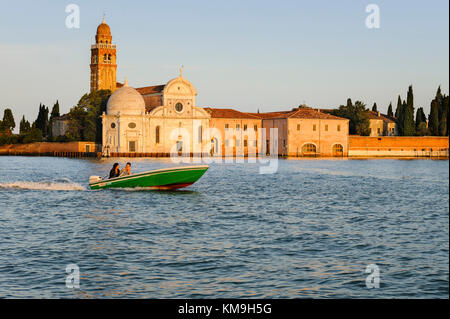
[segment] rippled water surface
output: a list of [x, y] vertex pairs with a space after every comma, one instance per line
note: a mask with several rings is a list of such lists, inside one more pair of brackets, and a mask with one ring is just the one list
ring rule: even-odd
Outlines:
[[[335, 297], [388, 298], [449, 298], [449, 161], [415, 160], [280, 160], [278, 172], [272, 175], [260, 175], [256, 164], [214, 164], [197, 183], [183, 190], [175, 191], [88, 190], [87, 182], [90, 175], [106, 175], [115, 159], [90, 160], [41, 157], [0, 157], [0, 297], [73, 298], [107, 298], [111, 297], [168, 298], [256, 297], [269, 298]], [[132, 160], [134, 172], [176, 165], [167, 160], [144, 159], [120, 159], [121, 163]], [[76, 263], [81, 271], [80, 289], [66, 289], [66, 265]], [[375, 263], [380, 269], [380, 288], [366, 288], [366, 266]]]

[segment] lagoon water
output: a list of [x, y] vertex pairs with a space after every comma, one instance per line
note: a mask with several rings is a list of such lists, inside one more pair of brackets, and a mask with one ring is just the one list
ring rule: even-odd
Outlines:
[[[90, 175], [106, 175], [114, 161], [132, 161], [134, 172], [177, 165], [168, 160], [146, 159], [107, 159], [97, 160], [42, 157], [0, 157], [0, 297], [13, 298], [313, 298], [449, 298], [449, 161], [426, 160], [279, 160], [278, 173], [270, 175], [259, 175], [256, 163], [214, 164], [196, 184], [179, 191], [88, 190], [87, 182]], [[78, 264], [80, 271], [80, 289], [66, 288], [67, 264]], [[366, 288], [366, 266], [376, 263], [380, 274], [380, 287], [371, 289]]]

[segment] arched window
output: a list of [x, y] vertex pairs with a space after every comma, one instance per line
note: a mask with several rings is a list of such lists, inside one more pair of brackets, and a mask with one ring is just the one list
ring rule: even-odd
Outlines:
[[104, 55], [103, 59], [105, 63], [107, 60], [107, 54], [104, 54]]
[[111, 61], [111, 54], [108, 54], [108, 61]]
[[302, 150], [302, 154], [305, 156], [315, 156], [317, 152], [316, 146], [314, 144], [310, 143], [303, 145]]
[[343, 146], [340, 144], [334, 144], [332, 148], [333, 157], [334, 156], [342, 156], [343, 154]]
[[160, 142], [160, 126], [157, 126], [155, 130], [155, 143], [159, 144]]

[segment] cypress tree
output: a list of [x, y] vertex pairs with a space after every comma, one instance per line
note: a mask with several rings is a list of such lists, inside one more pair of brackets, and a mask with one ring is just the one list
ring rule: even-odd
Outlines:
[[399, 95], [396, 112], [396, 122], [398, 130], [398, 134], [399, 136], [403, 136], [404, 134], [403, 127], [404, 129], [404, 110], [406, 103], [405, 101], [402, 102], [400, 97]]
[[403, 108], [403, 135], [406, 136], [413, 136], [415, 132], [414, 114], [413, 97], [413, 91], [412, 86], [409, 86], [407, 96], [407, 100]]
[[431, 103], [429, 118], [429, 130], [432, 136], [438, 136], [439, 134], [439, 108], [437, 99], [434, 99]]
[[395, 117], [398, 118], [400, 114], [401, 107], [402, 105], [401, 97], [400, 95], [398, 96], [397, 107], [395, 113]]
[[25, 120], [25, 116], [24, 115], [21, 121], [20, 120], [19, 132], [20, 134], [24, 134], [28, 132], [31, 128], [30, 124], [29, 122]]
[[387, 114], [389, 117], [393, 117], [394, 114], [393, 113], [392, 106], [392, 102], [390, 102], [388, 109]]
[[50, 120], [56, 117], [59, 117], [60, 116], [60, 112], [59, 101], [57, 100], [52, 109], [50, 116]]
[[441, 101], [441, 111], [439, 115], [439, 135], [442, 136], [447, 136], [448, 134], [448, 122], [449, 102], [449, 96], [443, 96], [442, 100]]
[[375, 102], [372, 108], [372, 111], [377, 112], [377, 105]]
[[42, 134], [43, 137], [47, 136], [48, 130], [48, 118], [49, 110], [45, 105], [41, 104], [40, 103], [38, 116], [34, 124], [37, 129], [41, 130]]
[[416, 124], [416, 130], [419, 127], [420, 123], [426, 122], [426, 116], [422, 107], [421, 107], [417, 109], [416, 116], [416, 121], [415, 126]]

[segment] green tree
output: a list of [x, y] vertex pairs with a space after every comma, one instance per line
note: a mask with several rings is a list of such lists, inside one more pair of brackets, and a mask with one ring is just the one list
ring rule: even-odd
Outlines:
[[39, 142], [43, 141], [42, 131], [39, 129], [33, 124], [30, 130], [25, 133], [22, 138], [22, 143], [30, 143]]
[[422, 124], [422, 122], [426, 123], [426, 116], [422, 107], [420, 107], [417, 109], [416, 116], [415, 124], [416, 130], [417, 130], [421, 122]]
[[402, 102], [400, 94], [398, 97], [397, 106], [395, 113], [395, 117], [397, 118], [399, 117], [402, 105]]
[[434, 99], [431, 103], [429, 118], [429, 130], [431, 135], [434, 136], [438, 136], [439, 134], [439, 107], [437, 99]]
[[426, 122], [421, 122], [418, 127], [416, 131], [416, 134], [420, 136], [423, 136], [428, 135], [429, 130], [428, 130]]
[[6, 110], [5, 108], [1, 127], [2, 125], [2, 131], [9, 131], [10, 134], [14, 129], [16, 126], [13, 114], [11, 110], [12, 109], [7, 108]]
[[36, 120], [34, 123], [36, 128], [41, 130], [43, 138], [44, 137], [46, 137], [48, 133], [49, 122], [48, 119], [49, 109], [42, 104], [40, 104], [39, 109], [38, 115]]
[[368, 136], [370, 133], [370, 124], [368, 116], [368, 111], [365, 106], [365, 104], [358, 100], [353, 106], [351, 99], [348, 99], [346, 105], [341, 105], [337, 111], [336, 109], [333, 113], [334, 115], [349, 119], [349, 130], [350, 134], [355, 134], [364, 136]]
[[393, 115], [392, 103], [391, 101], [388, 107], [388, 109], [387, 116], [392, 117], [393, 117], [394, 113]]
[[57, 100], [53, 107], [50, 115], [50, 119], [52, 119], [56, 117], [59, 117], [60, 115], [60, 110], [59, 101]]
[[404, 135], [403, 131], [404, 133], [403, 127], [404, 129], [404, 119], [406, 103], [404, 100], [403, 102], [399, 101], [400, 103], [401, 104], [397, 106], [396, 114], [397, 113], [396, 117], [396, 121], [398, 130], [398, 134], [399, 136], [403, 136]]
[[31, 127], [30, 123], [26, 120], [24, 115], [21, 121], [20, 120], [19, 130], [19, 134], [23, 135], [31, 129]]
[[403, 113], [403, 134], [401, 135], [408, 136], [413, 136], [415, 133], [414, 112], [413, 95], [413, 91], [412, 86], [409, 86], [407, 95], [407, 99], [406, 104], [402, 107]]
[[372, 111], [377, 112], [378, 112], [377, 108], [377, 104], [375, 102], [372, 108]]
[[439, 135], [442, 136], [447, 136], [448, 134], [448, 124], [449, 100], [449, 96], [443, 96], [441, 102], [441, 106], [439, 110]]
[[102, 143], [102, 122], [100, 116], [106, 109], [107, 100], [112, 93], [108, 90], [99, 90], [82, 96], [77, 105], [72, 108], [69, 113], [69, 127], [67, 135], [67, 138], [73, 140], [90, 141], [94, 141], [98, 143]]

